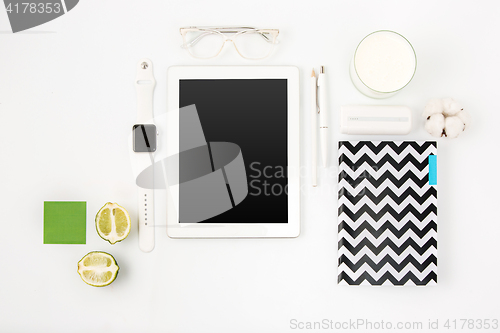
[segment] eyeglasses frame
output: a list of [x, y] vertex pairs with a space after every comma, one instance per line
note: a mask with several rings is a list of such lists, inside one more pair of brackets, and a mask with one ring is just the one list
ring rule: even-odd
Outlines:
[[[279, 29], [259, 29], [252, 27], [184, 27], [179, 29], [184, 42], [180, 47], [187, 49], [190, 55], [199, 59], [209, 59], [217, 57], [221, 52], [225, 45], [228, 41], [232, 42], [236, 50], [241, 57], [245, 59], [256, 60], [266, 59], [272, 53], [275, 44], [278, 44], [277, 37], [279, 34]], [[263, 38], [268, 42], [273, 44], [269, 52], [265, 56], [258, 58], [250, 58], [243, 55], [238, 48], [234, 40], [236, 40], [239, 36], [249, 32], [253, 32], [260, 33]], [[198, 42], [205, 35], [203, 34], [199, 36], [191, 42], [186, 42], [186, 34], [189, 32], [202, 32], [204, 31], [211, 34], [216, 33], [223, 37], [223, 42], [219, 50], [215, 55], [207, 57], [200, 57], [195, 55], [189, 51], [190, 47]], [[272, 36], [272, 40], [271, 40], [263, 33], [267, 33]], [[234, 34], [234, 37], [230, 38], [225, 34]]]

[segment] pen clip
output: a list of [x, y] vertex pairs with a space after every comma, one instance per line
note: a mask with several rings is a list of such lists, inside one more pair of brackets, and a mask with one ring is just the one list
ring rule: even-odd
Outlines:
[[320, 107], [318, 95], [320, 94], [318, 94], [319, 88], [318, 90], [319, 86], [317, 86], [316, 91], [316, 100], [317, 114], [320, 114]]

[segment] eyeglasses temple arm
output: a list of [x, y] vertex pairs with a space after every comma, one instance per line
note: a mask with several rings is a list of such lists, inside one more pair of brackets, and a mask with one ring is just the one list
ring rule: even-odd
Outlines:
[[[193, 46], [198, 42], [204, 37], [208, 35], [213, 34], [213, 32], [205, 32], [201, 34], [192, 41], [190, 42], [186, 42], [181, 45], [181, 47], [186, 48]], [[262, 32], [258, 32], [265, 41], [269, 43], [276, 43], [279, 41], [274, 41], [270, 39]]]

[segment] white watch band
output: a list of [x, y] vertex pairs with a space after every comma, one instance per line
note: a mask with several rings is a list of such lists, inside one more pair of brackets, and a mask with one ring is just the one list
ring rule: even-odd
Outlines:
[[154, 242], [155, 238], [154, 215], [154, 189], [149, 189], [138, 187], [138, 204], [139, 241], [139, 245], [140, 249], [144, 252], [149, 252], [153, 250], [155, 244]]
[[[139, 238], [139, 246], [142, 251], [149, 252], [153, 250], [155, 243], [154, 196], [154, 171], [150, 173], [150, 179], [142, 179], [138, 189], [138, 216]], [[147, 59], [142, 59], [137, 66], [137, 74], [135, 83], [137, 95], [137, 124], [153, 124], [153, 102], [154, 90], [156, 83], [153, 73], [153, 68], [151, 60]], [[153, 167], [154, 163], [154, 152], [140, 152], [135, 154], [139, 166], [143, 170], [150, 166]]]
[[136, 79], [135, 83], [137, 94], [137, 123], [152, 123], [153, 115], [153, 98], [154, 90], [156, 83], [153, 73], [153, 66], [151, 60], [147, 59], [142, 59], [138, 64]]

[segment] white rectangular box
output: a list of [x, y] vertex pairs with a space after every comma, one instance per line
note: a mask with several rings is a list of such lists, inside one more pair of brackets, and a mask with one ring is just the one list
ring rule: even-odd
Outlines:
[[411, 130], [411, 110], [405, 106], [382, 106], [360, 105], [348, 105], [341, 107], [341, 133], [346, 134], [401, 134], [399, 135], [408, 134]]

